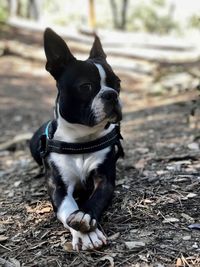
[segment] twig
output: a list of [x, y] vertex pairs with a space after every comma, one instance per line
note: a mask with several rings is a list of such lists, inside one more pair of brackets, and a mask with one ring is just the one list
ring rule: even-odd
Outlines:
[[32, 135], [32, 133], [23, 133], [25, 134], [21, 134], [17, 135], [12, 139], [0, 144], [0, 151], [7, 150], [8, 150], [17, 144], [31, 139]]
[[0, 245], [1, 247], [7, 250], [12, 251], [12, 250], [8, 248], [1, 244]]

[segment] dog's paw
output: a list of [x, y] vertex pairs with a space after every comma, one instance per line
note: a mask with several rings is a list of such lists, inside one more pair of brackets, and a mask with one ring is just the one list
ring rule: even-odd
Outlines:
[[68, 217], [67, 221], [67, 225], [77, 231], [79, 231], [85, 233], [90, 231], [94, 231], [97, 227], [97, 221], [88, 214], [83, 212], [79, 210], [74, 212]]
[[71, 229], [72, 237], [72, 244], [73, 250], [79, 251], [82, 250], [92, 250], [101, 248], [104, 244], [106, 245], [107, 243], [106, 238], [102, 232], [97, 228], [93, 231], [88, 233], [82, 233], [79, 231], [78, 231]]

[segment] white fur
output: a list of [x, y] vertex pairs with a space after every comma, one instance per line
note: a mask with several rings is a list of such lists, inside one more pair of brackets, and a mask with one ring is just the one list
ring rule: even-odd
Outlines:
[[106, 82], [105, 84], [106, 80], [106, 74], [103, 68], [100, 64], [95, 64], [95, 65], [98, 69], [100, 76], [101, 80], [100, 81], [101, 88], [106, 87]]
[[92, 103], [91, 108], [94, 114], [96, 121], [102, 121], [103, 118], [105, 118], [106, 114], [104, 110], [104, 105], [102, 100], [100, 96], [101, 96], [102, 92], [106, 90], [106, 83], [105, 85], [106, 79], [106, 74], [103, 68], [100, 64], [95, 64], [99, 72], [100, 78], [100, 82], [101, 88], [99, 92], [95, 97]]
[[[78, 183], [79, 181], [84, 182], [88, 174], [100, 164], [104, 161], [105, 155], [109, 152], [110, 148], [109, 147], [102, 150], [93, 153], [83, 154], [77, 154], [67, 155], [55, 153], [50, 153], [50, 159], [57, 167], [59, 171], [66, 186]], [[103, 125], [99, 125], [95, 127], [88, 127], [83, 125], [73, 124], [66, 122], [58, 112], [58, 126], [54, 136], [55, 139], [67, 142], [74, 142], [82, 140], [86, 141], [90, 141], [100, 137], [108, 133], [113, 129], [114, 125], [110, 125], [110, 127], [106, 130], [104, 129], [105, 121]]]
[[[93, 153], [83, 154], [66, 155], [62, 154], [55, 153], [51, 153], [49, 158], [56, 166], [61, 176], [63, 181], [68, 189], [68, 194], [64, 199], [59, 208], [57, 214], [58, 219], [62, 222], [65, 227], [67, 228], [66, 221], [70, 214], [79, 209], [73, 197], [73, 192], [75, 184], [80, 183], [84, 183], [87, 177], [92, 170], [97, 168], [99, 164], [103, 162], [107, 153], [108, 153], [110, 149], [109, 147], [102, 150]], [[54, 139], [69, 142], [79, 142], [90, 141], [105, 135], [113, 129], [115, 125], [111, 125], [108, 129], [104, 130], [105, 122], [93, 127], [88, 127], [83, 125], [75, 124], [71, 124], [64, 120], [58, 112], [58, 116], [57, 120], [58, 124], [57, 129], [54, 135]]]
[[106, 116], [106, 114], [104, 110], [104, 104], [102, 100], [101, 96], [104, 91], [112, 89], [106, 86], [106, 74], [103, 68], [100, 64], [95, 64], [95, 65], [98, 69], [100, 77], [100, 82], [101, 88], [99, 92], [95, 97], [92, 103], [91, 108], [94, 114], [95, 118], [97, 122], [101, 122]]
[[74, 211], [78, 210], [78, 206], [74, 199], [72, 195], [74, 189], [72, 184], [71, 186], [69, 186], [67, 191], [67, 195], [62, 202], [57, 212], [57, 216], [60, 221], [61, 221], [66, 228], [69, 228], [66, 223], [67, 219], [71, 213], [75, 212]]
[[[59, 208], [57, 214], [58, 219], [67, 227], [66, 221], [70, 214], [79, 209], [73, 197], [74, 186], [78, 183], [84, 183], [90, 172], [98, 167], [105, 159], [107, 153], [108, 153], [110, 149], [109, 147], [102, 150], [93, 153], [83, 154], [66, 155], [62, 154], [55, 153], [51, 153], [49, 158], [56, 166], [61, 176], [63, 181], [68, 189], [67, 195], [64, 199]], [[59, 112], [59, 107], [57, 103], [57, 112], [58, 116], [57, 120], [58, 124], [54, 137], [57, 140], [68, 142], [85, 142], [94, 140], [105, 135], [113, 129], [116, 125], [111, 124], [108, 129], [105, 130], [104, 128], [107, 122], [106, 120], [102, 120], [105, 118], [105, 114], [103, 110], [103, 104], [100, 99], [99, 95], [98, 93], [93, 102], [92, 107], [95, 113], [96, 118], [99, 119], [100, 118], [101, 123], [93, 127], [90, 127], [78, 124], [73, 124], [68, 122], [62, 118]], [[101, 88], [100, 92], [109, 89], [105, 84], [106, 74], [101, 65], [95, 64], [99, 71], [101, 79]], [[84, 240], [88, 238], [82, 237]], [[95, 236], [94, 241], [95, 243], [96, 241]], [[76, 239], [74, 235], [73, 238]], [[85, 248], [87, 245], [85, 243]], [[83, 242], [87, 243], [86, 241]]]

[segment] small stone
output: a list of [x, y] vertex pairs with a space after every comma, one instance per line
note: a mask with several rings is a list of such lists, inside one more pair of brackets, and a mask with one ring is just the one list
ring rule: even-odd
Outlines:
[[128, 189], [131, 187], [128, 185], [122, 185], [123, 188]]
[[125, 242], [126, 247], [131, 250], [133, 249], [134, 250], [139, 250], [145, 247], [147, 245], [142, 241], [129, 241]]
[[188, 148], [191, 150], [197, 150], [195, 151], [199, 150], [199, 144], [195, 142], [188, 144]]
[[185, 213], [181, 213], [181, 216], [187, 220], [188, 222], [193, 223], [194, 223], [195, 220], [190, 216], [189, 215]]
[[22, 119], [22, 116], [18, 115], [16, 116], [14, 116], [13, 119], [15, 122], [19, 122], [22, 121], [23, 117]]
[[197, 196], [198, 195], [194, 193], [190, 193], [185, 197], [188, 198], [192, 198]]
[[166, 223], [170, 223], [179, 222], [179, 219], [178, 218], [170, 217], [168, 218], [166, 218], [161, 222]]
[[198, 249], [198, 245], [196, 241], [192, 246], [193, 248]]
[[14, 187], [18, 187], [21, 183], [22, 181], [19, 180], [19, 181], [14, 182]]
[[185, 241], [187, 241], [191, 239], [191, 236], [189, 234], [188, 236], [184, 236], [182, 239]]
[[170, 171], [180, 171], [181, 169], [181, 164], [177, 165], [178, 164], [172, 164], [174, 165], [170, 165], [166, 166], [166, 169]]
[[138, 231], [138, 229], [132, 229], [131, 228], [130, 233], [137, 233]]

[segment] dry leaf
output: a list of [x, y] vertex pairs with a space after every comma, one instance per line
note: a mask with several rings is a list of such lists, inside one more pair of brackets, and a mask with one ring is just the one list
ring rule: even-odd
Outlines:
[[145, 165], [146, 165], [147, 161], [146, 159], [139, 159], [141, 160], [137, 161], [135, 165], [134, 165], [136, 169], [144, 169]]
[[177, 258], [176, 263], [176, 267], [182, 267], [183, 266], [183, 262], [182, 262], [181, 258]]
[[67, 242], [63, 245], [63, 249], [67, 252], [72, 252], [73, 250], [72, 243], [71, 242]]
[[112, 235], [107, 238], [108, 240], [113, 241], [117, 239], [118, 237], [119, 239], [120, 233], [118, 232]]
[[37, 210], [36, 211], [37, 214], [49, 213], [51, 211], [51, 207], [44, 207], [44, 208]]
[[39, 214], [48, 213], [53, 209], [49, 206], [43, 208], [37, 207], [33, 208], [27, 205], [26, 208], [26, 209], [28, 213], [35, 213]]

